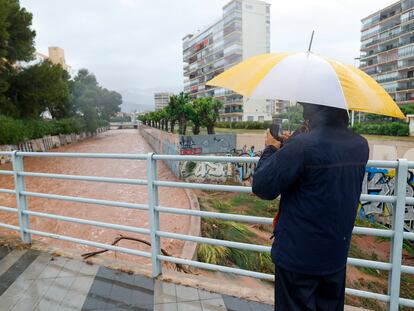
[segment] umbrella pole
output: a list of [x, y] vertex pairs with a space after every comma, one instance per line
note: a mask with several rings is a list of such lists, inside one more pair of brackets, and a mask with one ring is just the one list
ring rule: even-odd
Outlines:
[[313, 41], [314, 33], [315, 32], [313, 29], [312, 33], [308, 49], [308, 53], [312, 52], [311, 51], [311, 49]]
[[354, 124], [354, 115], [355, 115], [354, 111], [351, 111], [351, 125], [353, 128]]

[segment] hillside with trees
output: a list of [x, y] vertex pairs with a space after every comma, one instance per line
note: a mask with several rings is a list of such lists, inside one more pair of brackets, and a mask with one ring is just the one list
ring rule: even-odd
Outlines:
[[[35, 54], [34, 41], [36, 33], [32, 28], [32, 14], [22, 7], [18, 0], [0, 0], [0, 132], [0, 144], [15, 144], [31, 138], [37, 138], [41, 133], [45, 135], [58, 132], [63, 127], [52, 124], [67, 124], [66, 129], [70, 128], [76, 132], [86, 131], [93, 132], [99, 126], [105, 125], [120, 109], [122, 102], [122, 97], [119, 93], [107, 89], [99, 85], [96, 77], [86, 69], [80, 69], [74, 78], [59, 64], [54, 64], [47, 60], [32, 65], [28, 63], [34, 59]], [[49, 111], [53, 121], [46, 121], [41, 118]], [[6, 138], [10, 136], [1, 134], [16, 131], [11, 138]], [[20, 126], [23, 124], [31, 126]]]

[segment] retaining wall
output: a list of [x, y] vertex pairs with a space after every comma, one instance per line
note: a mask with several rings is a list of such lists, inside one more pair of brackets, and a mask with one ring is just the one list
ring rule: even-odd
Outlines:
[[[181, 135], [169, 133], [164, 131], [143, 125], [139, 126], [140, 133], [151, 146], [155, 152], [162, 154], [181, 155], [233, 155], [236, 149], [236, 134], [193, 135]], [[196, 162], [190, 161], [165, 161], [176, 176], [187, 181], [200, 182], [200, 181], [223, 182], [233, 178], [234, 174], [234, 165], [229, 163]]]
[[[28, 152], [44, 152], [49, 150], [55, 148], [69, 144], [75, 142], [81, 141], [85, 139], [96, 135], [97, 134], [108, 130], [109, 128], [106, 127], [102, 128], [98, 128], [96, 133], [86, 132], [79, 134], [75, 134], [47, 136], [40, 138], [27, 141], [17, 145], [0, 145], [0, 151], [12, 151], [16, 150]], [[0, 165], [6, 163], [10, 161], [10, 156], [0, 156]]]

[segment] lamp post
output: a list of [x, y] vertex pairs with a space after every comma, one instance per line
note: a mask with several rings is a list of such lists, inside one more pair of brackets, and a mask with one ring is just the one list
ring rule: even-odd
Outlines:
[[[357, 67], [357, 62], [359, 62], [361, 58], [362, 57], [355, 57], [354, 60], [354, 67], [360, 68], [359, 67], [359, 63]], [[354, 110], [353, 112], [352, 110], [351, 122], [351, 126], [354, 126], [355, 116]], [[362, 113], [358, 112], [358, 123], [360, 123], [361, 119], [361, 114]]]

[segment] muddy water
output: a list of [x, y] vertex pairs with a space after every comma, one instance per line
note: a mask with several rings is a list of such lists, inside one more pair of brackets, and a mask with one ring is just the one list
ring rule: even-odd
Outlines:
[[[146, 179], [146, 162], [141, 160], [88, 159], [62, 158], [25, 158], [24, 163], [25, 171], [80, 175]], [[147, 186], [124, 185], [117, 184], [61, 180], [44, 178], [26, 177], [26, 189], [30, 191], [63, 195], [147, 204]], [[149, 228], [148, 212], [123, 208], [77, 203], [29, 197], [28, 202], [30, 210], [131, 226]], [[57, 152], [87, 152], [110, 153], [146, 153], [151, 151], [150, 147], [136, 130], [112, 130], [81, 142], [54, 149]], [[98, 242], [110, 243], [121, 233], [125, 235], [142, 238], [149, 240], [148, 236], [114, 230], [35, 217], [31, 217], [30, 224], [32, 229], [65, 235]], [[160, 204], [165, 206], [185, 208], [189, 208], [189, 202], [184, 190], [171, 188], [160, 188], [159, 196]], [[187, 233], [189, 226], [190, 217], [168, 214], [161, 214], [161, 230], [180, 233]], [[90, 251], [95, 249], [90, 247], [37, 236], [32, 238], [64, 248], [74, 248], [78, 250]], [[162, 239], [162, 247], [173, 254], [178, 256], [183, 246], [183, 242], [169, 239]], [[158, 164], [158, 178], [162, 180], [177, 180], [163, 163]], [[16, 201], [14, 195], [0, 194], [0, 206], [16, 207]], [[0, 222], [18, 225], [17, 215], [4, 212], [0, 212]], [[108, 252], [105, 256], [148, 263], [147, 259], [124, 254], [115, 254]], [[14, 189], [13, 180], [10, 176], [0, 175], [0, 188]], [[125, 241], [118, 244], [120, 246], [149, 251], [149, 247], [132, 242]], [[5, 170], [11, 169], [11, 164], [1, 165], [0, 169]], [[17, 233], [0, 229], [0, 233]]]

